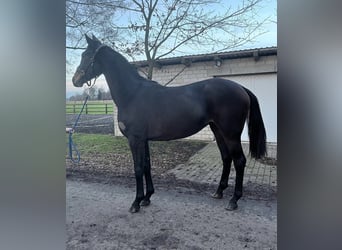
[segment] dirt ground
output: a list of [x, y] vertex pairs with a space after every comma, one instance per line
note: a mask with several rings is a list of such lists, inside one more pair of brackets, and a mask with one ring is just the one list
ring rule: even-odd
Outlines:
[[188, 249], [192, 250], [207, 249], [276, 249], [276, 213], [277, 207], [275, 199], [266, 200], [247, 198], [240, 199], [238, 210], [231, 212], [224, 209], [228, 200], [227, 196], [221, 200], [211, 199], [209, 189], [202, 189], [178, 186], [171, 186], [167, 184], [156, 184], [156, 192], [152, 197], [150, 206], [141, 208], [140, 213], [130, 214], [128, 210], [135, 195], [134, 179], [124, 179], [118, 178], [107, 184], [83, 181], [72, 178], [67, 180], [67, 249]]
[[155, 193], [152, 197], [150, 206], [141, 208], [140, 212], [132, 215], [128, 210], [135, 197], [135, 180], [133, 176], [116, 176], [103, 173], [96, 174], [84, 171], [70, 173], [67, 179], [66, 191], [66, 203], [67, 249], [154, 249], [158, 250], [171, 249], [198, 250], [203, 249], [276, 249], [277, 243], [277, 208], [276, 195], [261, 187], [249, 185], [245, 187], [244, 195], [239, 202], [239, 209], [233, 212], [225, 210], [228, 201], [233, 192], [233, 186], [228, 187], [222, 200], [217, 200], [209, 197], [216, 187], [187, 181], [180, 181], [171, 176], [154, 175]]
[[[81, 158], [79, 164], [73, 164], [70, 160], [66, 159], [67, 177], [71, 176], [91, 179], [100, 176], [107, 178], [122, 176], [134, 176], [133, 167], [133, 161], [131, 153], [128, 149], [126, 150], [120, 150], [109, 153], [90, 153], [86, 155], [81, 153]], [[152, 176], [157, 176], [162, 178], [166, 178], [170, 177], [167, 173], [168, 170], [172, 169], [178, 165], [186, 163], [191, 156], [197, 152], [207, 144], [206, 142], [183, 140], [174, 140], [176, 141], [162, 142], [149, 142], [150, 147], [151, 169]]]

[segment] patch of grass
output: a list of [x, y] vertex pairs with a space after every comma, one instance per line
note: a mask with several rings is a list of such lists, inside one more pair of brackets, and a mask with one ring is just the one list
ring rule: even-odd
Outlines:
[[[99, 134], [95, 134], [75, 133], [73, 136], [73, 141], [76, 145], [82, 156], [86, 156], [92, 154], [106, 154], [110, 153], [123, 154], [131, 154], [127, 139], [124, 137], [116, 137], [112, 135]], [[185, 153], [200, 149], [208, 143], [202, 141], [188, 140], [176, 140], [174, 141], [153, 141], [149, 142], [151, 155], [155, 155], [166, 156], [168, 155], [176, 157], [178, 151], [182, 150], [182, 154]], [[68, 143], [68, 135], [66, 135], [66, 140]]]
[[[93, 134], [75, 133], [73, 136], [73, 141], [82, 155], [88, 155], [94, 153], [102, 153], [104, 154], [109, 153], [113, 153], [113, 152], [122, 154], [131, 153], [128, 144], [127, 139], [123, 137], [116, 137], [112, 135], [97, 134]], [[68, 134], [66, 140], [68, 143]]]

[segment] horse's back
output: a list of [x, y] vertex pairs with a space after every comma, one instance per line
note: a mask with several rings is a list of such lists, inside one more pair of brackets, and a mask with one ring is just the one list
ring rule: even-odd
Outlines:
[[[146, 90], [141, 95], [146, 101], [151, 99], [151, 103], [161, 106], [165, 103], [167, 107], [171, 102], [177, 106], [182, 106], [186, 103], [194, 105], [198, 103], [215, 106], [219, 104], [229, 106], [233, 105], [245, 108], [245, 107], [249, 107], [249, 97], [247, 93], [241, 85], [233, 81], [221, 78], [212, 78], [185, 85], [179, 86], [167, 87], [156, 84], [152, 81], [148, 88], [143, 88]], [[183, 105], [177, 105], [177, 103], [181, 104]]]
[[171, 114], [188, 110], [192, 112], [201, 110], [207, 114], [205, 115], [212, 115], [226, 111], [230, 111], [231, 114], [235, 113], [245, 113], [245, 111], [249, 109], [250, 104], [250, 100], [248, 95], [244, 88], [239, 84], [230, 80], [219, 78], [213, 78], [204, 80], [185, 85], [173, 87], [168, 87], [152, 85], [150, 89], [143, 95], [146, 101], [150, 100], [151, 103], [162, 111], [170, 109]]

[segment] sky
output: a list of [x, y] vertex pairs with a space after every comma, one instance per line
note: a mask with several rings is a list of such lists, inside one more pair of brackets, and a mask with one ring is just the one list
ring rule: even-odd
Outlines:
[[[268, 22], [268, 24], [264, 25], [264, 29], [266, 32], [257, 38], [255, 42], [246, 44], [233, 50], [237, 50], [246, 49], [261, 48], [268, 47], [277, 46], [277, 0], [264, 0], [263, 7], [260, 11], [259, 16], [264, 17], [270, 17], [271, 22]], [[77, 67], [80, 60], [80, 54], [83, 52], [78, 50], [79, 58], [72, 67], [70, 67], [66, 74], [66, 98], [67, 98], [75, 94], [79, 94], [83, 92], [87, 87], [86, 85], [81, 88], [74, 87], [71, 80], [73, 73]], [[108, 88], [103, 75], [101, 75], [96, 82], [96, 88], [102, 88], [106, 91]], [[189, 55], [197, 53], [190, 50], [186, 51], [185, 49], [185, 54]], [[129, 62], [131, 60], [128, 58]], [[144, 58], [141, 59], [144, 60]]]

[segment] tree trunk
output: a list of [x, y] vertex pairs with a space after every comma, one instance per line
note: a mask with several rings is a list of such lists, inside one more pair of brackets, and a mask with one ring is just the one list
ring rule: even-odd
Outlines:
[[150, 80], [152, 80], [153, 74], [154, 63], [152, 60], [148, 62], [148, 67], [147, 78]]

